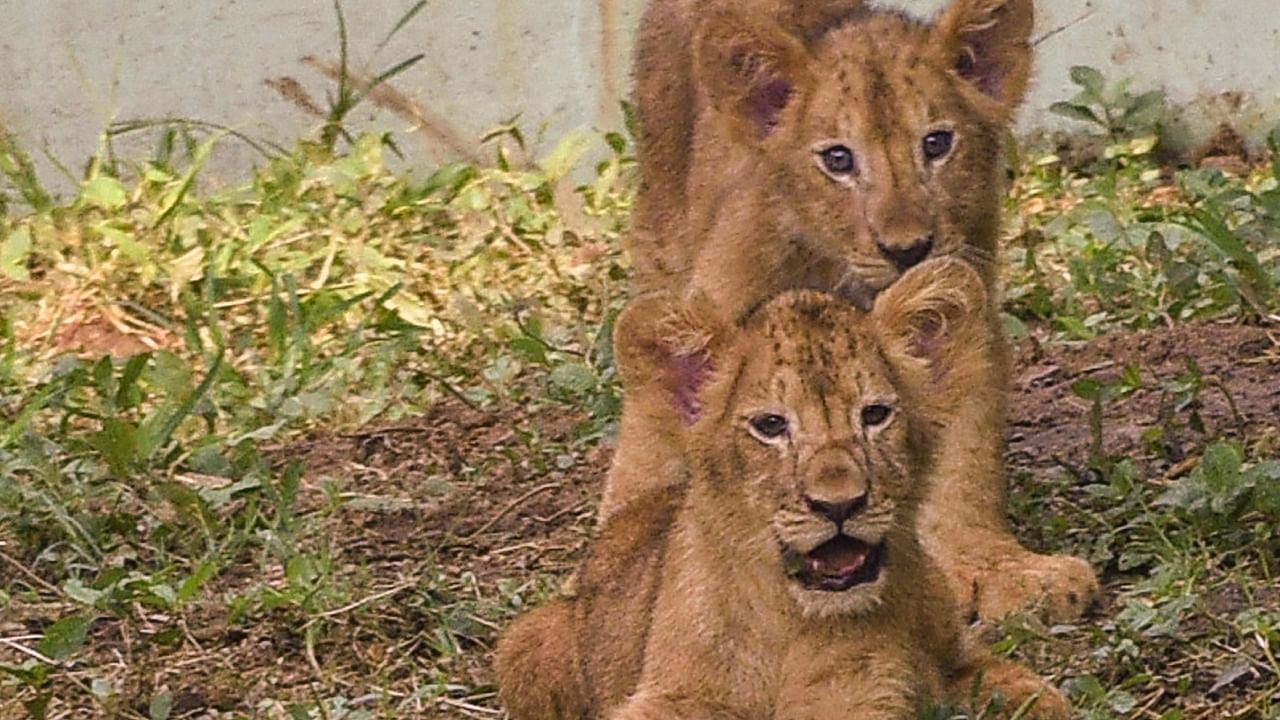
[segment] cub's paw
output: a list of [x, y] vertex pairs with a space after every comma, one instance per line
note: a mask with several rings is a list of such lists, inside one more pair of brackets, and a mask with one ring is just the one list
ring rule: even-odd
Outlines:
[[1069, 720], [1071, 716], [1070, 705], [1059, 691], [1046, 683], [1037, 682], [1019, 690], [1002, 691], [982, 716], [988, 718], [1016, 718], [1020, 720]]
[[1085, 560], [1065, 555], [1038, 555], [1019, 548], [1017, 552], [997, 560], [988, 571], [974, 580], [976, 613], [982, 620], [998, 620], [1016, 611], [1033, 611], [1050, 625], [1073, 621], [1082, 617], [1099, 597], [1100, 589], [1095, 571]]
[[1021, 720], [1070, 720], [1070, 705], [1059, 691], [1026, 667], [1004, 660], [995, 660], [982, 671], [980, 680], [985, 707], [980, 715], [985, 718], [1017, 718]]

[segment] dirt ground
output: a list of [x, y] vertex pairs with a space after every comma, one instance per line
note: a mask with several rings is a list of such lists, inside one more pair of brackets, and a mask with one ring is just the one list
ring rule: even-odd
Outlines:
[[[536, 427], [543, 441], [569, 442], [578, 419], [564, 410], [531, 418], [519, 412], [503, 415], [484, 413], [450, 403], [409, 424], [346, 436], [316, 438], [295, 450], [312, 468], [353, 466], [368, 484], [361, 492], [412, 498], [413, 506], [397, 512], [349, 513], [344, 556], [382, 576], [386, 565], [425, 560], [430, 548], [444, 547], [434, 559], [443, 574], [473, 573], [480, 586], [547, 573], [561, 577], [571, 571], [589, 538], [602, 477], [611, 453], [606, 446], [587, 451], [572, 467], [543, 474], [524, 473], [514, 461], [475, 475], [441, 499], [423, 495], [442, 465], [455, 473], [519, 446], [518, 435]], [[1187, 459], [1215, 437], [1231, 437], [1257, 441], [1276, 437], [1280, 416], [1280, 329], [1234, 325], [1200, 325], [1109, 337], [1072, 346], [1038, 347], [1028, 343], [1020, 347], [1011, 405], [1008, 459], [1015, 495], [1043, 479], [1077, 475], [1080, 484], [1087, 483], [1091, 444], [1090, 403], [1073, 394], [1072, 384], [1083, 377], [1105, 382], [1116, 379], [1130, 363], [1142, 369], [1141, 389], [1104, 406], [1102, 451], [1109, 456], [1129, 456], [1153, 473], [1168, 476], [1188, 471]], [[1186, 374], [1188, 357], [1200, 366], [1206, 386], [1194, 403], [1170, 417], [1163, 388]], [[485, 687], [492, 631], [473, 636], [462, 660], [472, 681]], [[1036, 517], [1014, 517], [1016, 525], [1030, 544], [1037, 544]], [[1143, 432], [1164, 423], [1169, 429], [1158, 448], [1143, 441]], [[486, 715], [478, 709], [443, 707], [447, 716]], [[1193, 410], [1201, 417], [1203, 429], [1187, 427]], [[1072, 503], [1073, 488], [1049, 504]], [[1112, 593], [1125, 579], [1107, 578]], [[481, 697], [477, 706], [493, 707], [489, 699]]]
[[[1190, 469], [1185, 460], [1217, 436], [1256, 440], [1275, 437], [1280, 419], [1280, 332], [1273, 328], [1232, 325], [1202, 325], [1110, 337], [1070, 347], [1039, 348], [1028, 343], [1020, 348], [1011, 406], [1008, 460], [1015, 484], [1032, 484], [1046, 478], [1075, 474], [1086, 483], [1091, 446], [1090, 403], [1074, 395], [1071, 385], [1081, 377], [1111, 382], [1131, 363], [1142, 369], [1142, 387], [1123, 399], [1107, 403], [1103, 415], [1103, 452], [1109, 456], [1128, 456], [1158, 475], [1180, 474]], [[366, 562], [446, 544], [437, 561], [449, 572], [472, 572], [484, 583], [542, 573], [562, 575], [571, 569], [586, 543], [609, 451], [601, 447], [570, 469], [547, 476], [524, 475], [507, 466], [461, 486], [449, 497], [393, 519], [367, 516], [362, 551]], [[442, 407], [410, 428], [368, 431], [355, 438], [324, 439], [312, 447], [324, 464], [357, 461], [397, 476], [391, 482], [410, 493], [423, 474], [414, 472], [444, 455], [457, 466], [467, 465], [471, 455], [489, 455], [513, 438], [509, 417], [486, 415], [456, 405]], [[1163, 388], [1186, 374], [1188, 357], [1200, 366], [1206, 387], [1191, 405], [1172, 414]], [[545, 436], [568, 438], [574, 419], [563, 414], [537, 420]], [[1169, 427], [1158, 448], [1149, 447], [1142, 437], [1145, 430], [1162, 424]], [[1029, 543], [1036, 544], [1035, 517], [1014, 518]], [[1203, 429], [1186, 427], [1193, 410], [1201, 417]], [[482, 657], [490, 647], [491, 635], [474, 648]], [[484, 662], [474, 666], [477, 679], [485, 676]], [[1053, 504], [1071, 502], [1072, 488]], [[1112, 589], [1124, 580], [1112, 577]]]
[[[304, 504], [317, 511], [325, 505], [325, 476], [344, 478], [338, 491], [345, 501], [311, 532], [352, 594], [319, 619], [324, 632], [308, 632], [318, 624], [299, 610], [282, 607], [278, 621], [247, 626], [277, 629], [275, 637], [252, 636], [218, 605], [187, 619], [187, 638], [131, 637], [122, 626], [99, 625], [94, 636], [117, 636], [117, 654], [131, 666], [129, 695], [145, 698], [162, 686], [174, 692], [174, 714], [201, 707], [259, 714], [261, 699], [280, 696], [331, 697], [336, 691], [381, 686], [400, 701], [393, 710], [404, 717], [497, 717], [488, 666], [496, 631], [527, 602], [535, 602], [571, 571], [591, 534], [596, 501], [611, 449], [576, 440], [585, 417], [568, 409], [481, 412], [456, 402], [441, 405], [425, 416], [352, 434], [322, 434], [273, 452], [280, 462], [305, 462]], [[1171, 477], [1190, 469], [1185, 460], [1217, 436], [1237, 437], [1252, 442], [1276, 442], [1280, 411], [1280, 330], [1274, 327], [1203, 325], [1109, 337], [1071, 347], [1022, 345], [1014, 378], [1008, 457], [1014, 488], [1015, 525], [1031, 546], [1046, 542], [1039, 513], [1066, 512], [1090, 476], [1090, 404], [1071, 391], [1081, 377], [1104, 381], [1118, 377], [1130, 362], [1142, 368], [1141, 389], [1106, 405], [1101, 424], [1104, 454], [1130, 456], [1158, 476]], [[1162, 388], [1186, 373], [1188, 356], [1202, 368], [1206, 387], [1193, 404], [1169, 418]], [[226, 598], [263, 580], [260, 575], [232, 572], [216, 580]], [[1031, 659], [1046, 673], [1075, 663], [1050, 652]], [[1156, 446], [1142, 437], [1149, 428], [1164, 425], [1169, 429]], [[1036, 485], [1044, 481], [1059, 489], [1046, 505]], [[1107, 577], [1112, 597], [1126, 579]], [[1187, 421], [1195, 410], [1204, 428]]]

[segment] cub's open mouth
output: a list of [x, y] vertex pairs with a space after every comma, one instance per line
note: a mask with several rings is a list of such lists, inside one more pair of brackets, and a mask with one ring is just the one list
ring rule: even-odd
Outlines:
[[873, 582], [879, 578], [885, 559], [885, 546], [883, 542], [873, 545], [844, 535], [840, 535], [826, 542], [804, 556], [788, 550], [786, 562], [790, 575], [808, 589], [829, 592], [842, 592], [857, 586]]

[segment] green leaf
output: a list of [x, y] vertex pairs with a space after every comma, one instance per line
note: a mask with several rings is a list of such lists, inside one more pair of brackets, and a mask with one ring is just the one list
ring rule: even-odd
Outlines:
[[53, 695], [45, 693], [40, 695], [35, 699], [23, 702], [23, 706], [31, 720], [44, 720], [47, 716], [48, 712], [48, 708]]
[[1103, 399], [1105, 387], [1101, 382], [1088, 378], [1083, 378], [1074, 382], [1071, 387], [1074, 394], [1079, 398], [1092, 401], [1098, 401]]
[[1275, 290], [1269, 274], [1262, 266], [1258, 258], [1237, 235], [1233, 233], [1222, 217], [1206, 210], [1195, 210], [1190, 213], [1191, 221], [1190, 228], [1199, 231], [1241, 271], [1253, 280], [1256, 285], [1269, 293]]
[[543, 365], [547, 364], [547, 359], [546, 346], [541, 342], [535, 338], [529, 337], [518, 337], [510, 341], [509, 346], [512, 351], [521, 355], [528, 361]]
[[1006, 333], [1015, 343], [1030, 336], [1030, 331], [1026, 324], [1017, 316], [1006, 312], [1001, 314], [1002, 322]]
[[322, 574], [317, 562], [308, 555], [296, 555], [288, 560], [286, 564], [286, 579], [291, 587], [306, 589], [314, 585], [320, 578]]
[[1198, 513], [1206, 507], [1209, 499], [1209, 495], [1200, 479], [1196, 477], [1186, 477], [1175, 482], [1163, 493], [1152, 502], [1155, 507], [1171, 507], [1192, 514]]
[[183, 603], [190, 601], [204, 584], [216, 574], [218, 567], [211, 557], [201, 562], [190, 576], [186, 578], [178, 590], [177, 601]]
[[597, 383], [594, 372], [587, 366], [575, 363], [569, 363], [555, 368], [550, 375], [550, 383], [558, 389], [573, 395], [585, 395], [595, 388]]
[[1224, 496], [1233, 492], [1239, 487], [1243, 457], [1241, 451], [1233, 444], [1226, 442], [1217, 442], [1206, 449], [1200, 465], [1195, 474], [1202, 476], [1206, 487], [1217, 496]]
[[1101, 98], [1105, 87], [1105, 79], [1101, 72], [1095, 68], [1088, 66], [1073, 66], [1070, 70], [1070, 75], [1072, 82], [1094, 97]]
[[64, 583], [62, 587], [63, 592], [71, 598], [88, 606], [94, 607], [105, 592], [86, 586], [77, 578], [71, 578]]
[[150, 252], [146, 246], [135, 239], [131, 233], [112, 226], [106, 223], [102, 223], [93, 227], [94, 230], [113, 245], [119, 249], [121, 254], [132, 263], [142, 265], [151, 261]]
[[70, 616], [57, 621], [46, 630], [38, 646], [39, 651], [48, 657], [56, 660], [67, 657], [79, 651], [86, 639], [88, 631], [93, 623], [93, 618], [86, 616]]
[[148, 712], [150, 720], [168, 720], [172, 711], [173, 701], [172, 694], [167, 690], [162, 690], [152, 697], [149, 706]]
[[154, 227], [159, 227], [173, 215], [194, 185], [196, 178], [208, 159], [213, 149], [219, 141], [229, 133], [224, 131], [212, 135], [203, 141], [197, 146], [192, 154], [190, 165], [177, 186], [166, 195], [162, 207], [153, 224]]
[[158, 583], [150, 585], [149, 590], [150, 594], [159, 599], [169, 608], [174, 608], [178, 605], [177, 595], [171, 586], [165, 583]]
[[26, 264], [32, 249], [33, 243], [29, 229], [25, 227], [19, 227], [8, 234], [4, 242], [0, 244], [0, 273], [9, 278], [16, 281], [28, 281], [30, 277]]
[[428, 195], [442, 189], [448, 189], [450, 197], [457, 193], [463, 186], [477, 175], [475, 168], [469, 163], [452, 163], [441, 167], [428, 177], [420, 190], [423, 195]]
[[1095, 113], [1093, 110], [1086, 106], [1068, 102], [1060, 101], [1053, 103], [1050, 107], [1050, 111], [1057, 115], [1071, 119], [1087, 122], [1100, 126], [1106, 125]]
[[1163, 92], [1159, 90], [1147, 92], [1134, 98], [1131, 105], [1125, 110], [1123, 118], [1125, 124], [1132, 130], [1143, 130], [1151, 127], [1157, 123], [1166, 108], [1166, 98]]
[[92, 694], [98, 698], [106, 698], [116, 693], [115, 688], [111, 682], [105, 678], [96, 677], [91, 680], [90, 687]]
[[583, 130], [578, 130], [567, 135], [545, 156], [538, 163], [550, 182], [554, 183], [569, 173], [587, 151], [595, 138], [594, 134]]
[[1079, 698], [1090, 701], [1097, 702], [1106, 698], [1107, 694], [1103, 685], [1096, 677], [1089, 675], [1072, 678], [1064, 684], [1067, 691], [1072, 698]]
[[1056, 319], [1063, 328], [1066, 331], [1076, 339], [1085, 340], [1091, 340], [1096, 337], [1096, 333], [1087, 326], [1083, 321], [1078, 318], [1070, 316], [1063, 316]]
[[91, 443], [104, 457], [117, 479], [124, 479], [131, 475], [134, 463], [139, 457], [139, 435], [136, 426], [132, 423], [114, 418], [104, 418], [103, 428], [92, 436]]
[[107, 211], [116, 211], [123, 207], [128, 201], [127, 195], [121, 183], [116, 179], [107, 175], [100, 174], [87, 181], [81, 187], [79, 199], [84, 204]]

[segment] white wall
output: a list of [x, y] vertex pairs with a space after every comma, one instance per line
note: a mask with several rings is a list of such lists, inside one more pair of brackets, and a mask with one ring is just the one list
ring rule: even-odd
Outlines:
[[[325, 0], [51, 0], [42, 4], [0, 0], [6, 32], [0, 35], [0, 122], [19, 134], [36, 154], [44, 147], [74, 169], [98, 147], [98, 134], [110, 120], [167, 115], [229, 124], [253, 135], [285, 143], [319, 124], [264, 83], [270, 79], [294, 78], [320, 103], [329, 82], [302, 57], [337, 58], [337, 40], [331, 3]], [[431, 114], [439, 132], [418, 142], [406, 140], [420, 163], [454, 154], [440, 136], [453, 135], [455, 144], [471, 148], [482, 131], [520, 112], [525, 129], [544, 146], [574, 127], [618, 128], [617, 100], [625, 94], [633, 30], [646, 0], [435, 0], [389, 45], [373, 56], [375, 46], [413, 0], [348, 0], [345, 5], [355, 65], [377, 71], [420, 51], [428, 57], [395, 83]], [[1046, 106], [1072, 93], [1067, 73], [1072, 64], [1092, 64], [1112, 76], [1134, 75], [1140, 88], [1165, 87], [1174, 101], [1191, 105], [1192, 124], [1211, 127], [1228, 115], [1256, 139], [1280, 121], [1280, 6], [1273, 0], [1040, 0], [1040, 33], [1088, 16], [1041, 43], [1036, 87], [1023, 116], [1025, 130], [1055, 124]], [[254, 157], [249, 149], [228, 144], [220, 154], [215, 172], [235, 178]], [[404, 129], [408, 123], [366, 106], [358, 118], [388, 129]], [[946, 0], [899, 0], [912, 11], [932, 12]]]

